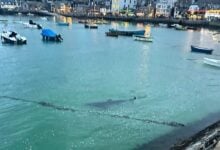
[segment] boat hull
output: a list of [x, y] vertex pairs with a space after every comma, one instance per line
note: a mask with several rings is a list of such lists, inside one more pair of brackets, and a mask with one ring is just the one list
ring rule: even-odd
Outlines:
[[145, 30], [131, 31], [124, 31], [112, 29], [109, 29], [109, 32], [119, 35], [126, 36], [140, 35], [144, 35], [145, 31]]
[[69, 23], [62, 22], [58, 22], [60, 23], [57, 23], [57, 25], [62, 26], [69, 26]]
[[194, 52], [207, 54], [211, 55], [213, 51], [213, 49], [201, 48], [202, 47], [191, 46], [191, 52]]
[[85, 28], [94, 29], [98, 29], [98, 26], [97, 25], [85, 24], [84, 26]]
[[153, 42], [153, 41], [152, 37], [140, 36], [134, 36], [134, 40], [138, 41], [149, 42]]
[[220, 68], [220, 60], [212, 59], [208, 58], [204, 58], [203, 62], [204, 64], [216, 67]]
[[106, 36], [117, 37], [118, 37], [118, 34], [117, 34], [110, 32], [106, 32]]
[[14, 32], [3, 32], [1, 35], [1, 39], [2, 43], [4, 43], [16, 45], [20, 45], [27, 44], [27, 42], [26, 38], [21, 36], [18, 34]]

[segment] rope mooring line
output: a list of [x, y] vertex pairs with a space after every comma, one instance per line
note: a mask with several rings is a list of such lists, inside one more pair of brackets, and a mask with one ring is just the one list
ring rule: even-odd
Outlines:
[[70, 107], [68, 107], [56, 105], [55, 104], [44, 101], [37, 101], [31, 100], [20, 98], [13, 97], [9, 96], [0, 96], [0, 99], [5, 99], [17, 101], [28, 103], [32, 103], [44, 107], [50, 108], [61, 111], [78, 112], [83, 112], [92, 113], [97, 115], [106, 116], [114, 118], [124, 119], [138, 121], [145, 123], [149, 123], [161, 125], [173, 127], [182, 127], [186, 126], [184, 124], [173, 121], [159, 121], [148, 119], [144, 119], [132, 117], [126, 115], [122, 115], [114, 114], [104, 113], [100, 111], [96, 111], [82, 110], [74, 109]]

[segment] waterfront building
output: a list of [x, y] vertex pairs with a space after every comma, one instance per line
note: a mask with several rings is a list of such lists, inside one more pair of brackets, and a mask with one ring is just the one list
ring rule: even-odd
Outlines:
[[111, 10], [113, 13], [117, 13], [118, 12], [119, 14], [119, 11], [125, 9], [123, 10], [128, 9], [136, 9], [137, 0], [112, 0], [111, 9]]
[[45, 7], [43, 3], [35, 1], [27, 1], [22, 3], [21, 8], [23, 11], [34, 11], [43, 10]]
[[72, 8], [70, 3], [68, 2], [55, 2], [55, 12], [63, 14], [67, 14], [72, 12]]
[[220, 19], [220, 9], [215, 9], [217, 10], [211, 9], [213, 10], [207, 10], [205, 14], [205, 18], [210, 21]]
[[158, 17], [168, 17], [170, 16], [171, 10], [174, 6], [174, 2], [175, 4], [176, 0], [159, 0], [156, 4], [156, 14], [154, 14]]
[[11, 10], [15, 9], [19, 7], [17, 0], [0, 0], [0, 8], [3, 9]]
[[195, 3], [200, 6], [200, 8], [212, 9], [216, 9], [214, 10], [219, 9], [220, 9], [220, 0], [197, 0]]

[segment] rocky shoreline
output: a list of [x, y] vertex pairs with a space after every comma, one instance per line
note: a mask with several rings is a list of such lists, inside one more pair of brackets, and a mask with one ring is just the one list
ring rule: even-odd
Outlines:
[[214, 148], [220, 141], [220, 121], [218, 121], [213, 124], [209, 126], [192, 136], [182, 141], [180, 141], [172, 146], [171, 149], [172, 150], [190, 149], [214, 149]]

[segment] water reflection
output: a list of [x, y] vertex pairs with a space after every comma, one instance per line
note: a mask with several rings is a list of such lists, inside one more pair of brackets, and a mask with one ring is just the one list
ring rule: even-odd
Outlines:
[[56, 16], [58, 17], [54, 17], [54, 22], [62, 22], [72, 24], [73, 20], [72, 17]]

